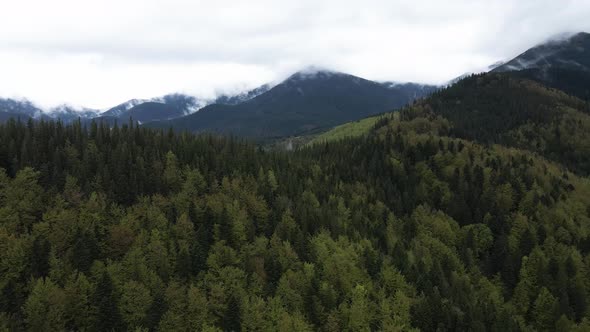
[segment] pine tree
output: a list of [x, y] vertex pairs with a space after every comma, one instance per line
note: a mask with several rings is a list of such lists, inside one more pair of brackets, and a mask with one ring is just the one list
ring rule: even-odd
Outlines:
[[96, 327], [98, 331], [118, 331], [123, 330], [123, 325], [121, 315], [117, 304], [118, 302], [115, 296], [111, 278], [108, 273], [109, 272], [104, 271], [99, 278], [93, 298], [93, 303], [95, 303], [97, 308]]
[[532, 311], [533, 321], [537, 327], [541, 330], [546, 331], [552, 330], [555, 326], [556, 316], [557, 302], [555, 298], [545, 287], [543, 287], [533, 305]]
[[223, 320], [223, 329], [226, 331], [233, 331], [237, 332], [241, 331], [241, 314], [240, 309], [241, 311], [239, 300], [235, 294], [230, 294], [228, 301], [227, 306]]

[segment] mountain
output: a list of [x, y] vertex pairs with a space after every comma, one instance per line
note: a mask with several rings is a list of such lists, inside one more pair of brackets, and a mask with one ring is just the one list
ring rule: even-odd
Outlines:
[[515, 58], [495, 68], [493, 71], [497, 72], [510, 71], [538, 68], [559, 67], [567, 68], [586, 71], [590, 71], [590, 58], [588, 54], [590, 51], [590, 33], [581, 32], [567, 38], [558, 40], [552, 40], [536, 46], [526, 51]]
[[265, 84], [257, 88], [234, 95], [225, 94], [213, 99], [203, 99], [183, 94], [172, 94], [150, 99], [132, 99], [102, 112], [92, 109], [61, 105], [44, 111], [30, 102], [7, 99], [0, 99], [0, 121], [13, 117], [60, 119], [67, 124], [79, 118], [86, 124], [93, 120], [106, 122], [111, 125], [115, 123], [126, 123], [131, 118], [141, 124], [149, 123], [153, 126], [167, 127], [171, 125], [182, 130], [228, 133], [255, 138], [264, 138], [288, 136], [310, 131], [326, 129], [342, 123], [391, 110], [435, 91], [437, 87], [410, 83], [384, 82], [380, 83], [341, 73], [311, 68], [294, 74], [279, 85]]
[[512, 72], [513, 75], [534, 80], [542, 83], [548, 86], [562, 90], [570, 94], [586, 99], [590, 98], [590, 33], [581, 32], [564, 39], [550, 41], [534, 47], [530, 49], [513, 59], [494, 69], [493, 72]]
[[[147, 99], [133, 99], [113, 107], [103, 112], [93, 109], [76, 107], [65, 104], [44, 110], [27, 100], [0, 99], [0, 122], [12, 118], [59, 119], [66, 123], [81, 119], [84, 123], [88, 123], [92, 120], [105, 121], [110, 124], [126, 122], [131, 117], [139, 123], [172, 119], [188, 115], [211, 103], [210, 100], [195, 98], [197, 97], [181, 94], [170, 94], [162, 97]], [[255, 90], [235, 96], [224, 96], [224, 102], [234, 104], [248, 99], [264, 91], [262, 87]]]
[[101, 117], [113, 118], [125, 121], [131, 118], [142, 123], [154, 121], [168, 120], [184, 116], [196, 112], [208, 102], [195, 97], [182, 94], [170, 94], [162, 97], [156, 98], [149, 100], [133, 99], [114, 107], [101, 114]]
[[179, 109], [169, 104], [154, 102], [149, 101], [135, 106], [129, 110], [118, 117], [120, 119], [125, 120], [130, 118], [141, 123], [152, 121], [166, 120], [183, 116], [185, 114], [184, 110]]
[[87, 108], [78, 108], [65, 104], [45, 110], [39, 107], [27, 100], [4, 99], [0, 98], [0, 121], [5, 121], [11, 118], [19, 118], [22, 120], [31, 118], [36, 119], [51, 120], [51, 119], [55, 120], [59, 119], [65, 123], [70, 123], [80, 118], [84, 121], [99, 116], [100, 111]]
[[138, 105], [148, 101], [149, 100], [137, 99], [132, 99], [111, 108], [101, 114], [101, 116], [112, 117], [118, 117], [122, 115], [128, 111], [132, 108]]
[[171, 116], [175, 117], [192, 114], [196, 112], [203, 107], [210, 103], [210, 101], [202, 99], [192, 96], [176, 93], [178, 94], [172, 94], [166, 95], [162, 97], [153, 99], [152, 101], [162, 103], [167, 105], [174, 109], [176, 113]]
[[270, 90], [273, 86], [270, 84], [265, 84], [261, 86], [251, 90], [247, 91], [234, 95], [222, 95], [216, 98], [214, 104], [236, 105], [244, 102], [254, 98]]
[[[437, 92], [430, 96], [401, 111], [401, 116], [407, 120], [439, 117], [447, 121], [445, 127], [438, 128], [452, 136], [488, 144], [500, 144], [535, 152], [565, 165], [572, 170], [582, 174], [590, 174], [590, 103], [558, 90], [546, 87], [537, 82], [504, 73], [477, 74], [467, 78], [446, 89]], [[421, 121], [416, 120], [416, 125], [421, 125]]]
[[225, 94], [220, 96], [213, 100], [203, 99], [183, 94], [169, 94], [162, 97], [147, 99], [132, 99], [108, 110], [100, 115], [100, 120], [105, 120], [110, 123], [114, 123], [115, 121], [126, 122], [131, 118], [141, 123], [169, 120], [186, 116], [196, 112], [207, 105], [212, 104], [236, 105], [251, 99], [269, 90], [272, 86], [268, 83], [255, 89], [234, 95]]
[[84, 121], [97, 117], [101, 112], [98, 110], [86, 108], [78, 108], [68, 105], [64, 104], [53, 108], [44, 113], [47, 117], [54, 119], [59, 119], [66, 123], [69, 123], [80, 119]]
[[342, 73], [323, 70], [305, 70], [294, 74], [281, 83], [251, 99], [235, 105], [214, 104], [205, 107], [198, 112], [182, 118], [163, 122], [148, 124], [154, 127], [172, 127], [179, 130], [186, 130], [194, 132], [213, 132], [225, 134], [229, 133], [250, 138], [265, 139], [297, 135], [307, 132], [326, 129], [340, 124], [398, 108], [432, 91], [433, 87], [408, 84], [385, 84]]
[[120, 119], [127, 120], [131, 118], [141, 123], [156, 121], [167, 120], [182, 117], [197, 111], [200, 108], [196, 98], [182, 95], [172, 95], [139, 104], [131, 108], [117, 117]]
[[[509, 73], [492, 73], [472, 75], [403, 109], [399, 112], [371, 117], [339, 126], [314, 138], [309, 145], [346, 138], [368, 135], [375, 125], [381, 122], [396, 123], [402, 120], [414, 126], [413, 130], [422, 133], [431, 133], [447, 135], [485, 144], [498, 144], [530, 151], [562, 164], [578, 174], [586, 175], [590, 174], [590, 103], [532, 80]], [[431, 119], [441, 119], [437, 123]]]
[[0, 121], [4, 121], [12, 117], [20, 117], [21, 119], [38, 117], [42, 115], [42, 110], [29, 101], [27, 100], [20, 100], [0, 98]]

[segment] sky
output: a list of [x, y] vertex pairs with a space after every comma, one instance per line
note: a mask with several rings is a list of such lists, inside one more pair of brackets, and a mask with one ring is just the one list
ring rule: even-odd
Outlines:
[[553, 36], [582, 31], [590, 32], [590, 0], [370, 0], [356, 1], [334, 0], [240, 0], [193, 1], [185, 0], [0, 0], [0, 98], [27, 98], [45, 108], [62, 103], [104, 109], [134, 98], [150, 98], [176, 92], [211, 98], [220, 93], [230, 93], [252, 88], [268, 82], [277, 82], [299, 69], [312, 65], [344, 72], [374, 80], [441, 84], [467, 72], [477, 72], [498, 61], [506, 60]]

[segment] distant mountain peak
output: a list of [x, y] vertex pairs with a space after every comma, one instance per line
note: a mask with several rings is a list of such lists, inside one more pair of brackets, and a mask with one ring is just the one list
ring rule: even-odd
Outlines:
[[513, 59], [493, 69], [493, 71], [499, 72], [506, 71], [515, 71], [529, 69], [539, 69], [553, 67], [571, 68], [573, 69], [590, 71], [590, 34], [585, 32], [580, 32], [573, 34], [562, 34], [554, 37], [534, 47], [529, 49]]
[[500, 60], [488, 66], [487, 69], [489, 71], [494, 70], [494, 69], [499, 67], [505, 64], [507, 62], [505, 61]]
[[50, 115], [69, 114], [72, 113], [84, 115], [88, 115], [97, 116], [101, 112], [98, 110], [92, 109], [84, 107], [77, 107], [67, 104], [61, 104], [47, 110], [46, 113]]
[[576, 33], [566, 33], [558, 35], [550, 39], [550, 43], [552, 41], [558, 43], [569, 42], [573, 42], [581, 40], [590, 39], [590, 33], [586, 32], [578, 32]]
[[208, 132], [225, 133], [263, 140], [321, 131], [342, 123], [363, 118], [372, 115], [397, 109], [433, 91], [434, 87], [424, 86], [417, 84], [397, 84], [392, 87], [384, 83], [367, 80], [356, 76], [317, 67], [307, 67], [290, 76], [279, 84], [271, 88], [263, 86], [262, 90], [268, 90], [244, 102], [236, 103], [220, 100], [191, 115], [169, 121], [148, 124], [154, 127], [172, 127], [178, 130], [187, 130], [193, 132]]
[[288, 77], [285, 81], [286, 82], [303, 80], [312, 79], [324, 79], [334, 77], [354, 77], [351, 75], [329, 69], [317, 66], [308, 66], [294, 73]]
[[127, 101], [109, 109], [103, 112], [102, 114], [108, 116], [112, 116], [117, 117], [124, 113], [128, 111], [132, 108], [140, 104], [148, 101], [149, 100], [139, 99], [131, 99]]
[[325, 73], [340, 73], [340, 72], [330, 69], [329, 68], [316, 65], [310, 65], [305, 67], [304, 67], [296, 72], [297, 73], [306, 74]]
[[27, 117], [36, 118], [42, 116], [43, 113], [41, 109], [27, 99], [23, 98], [17, 99], [4, 98], [0, 98], [0, 112], [4, 113], [8, 113], [17, 114]]
[[585, 32], [562, 34], [549, 39], [545, 42], [531, 48], [504, 64], [492, 70], [492, 72], [504, 72], [514, 76], [539, 82], [545, 85], [562, 91], [585, 100], [590, 99], [590, 34]]

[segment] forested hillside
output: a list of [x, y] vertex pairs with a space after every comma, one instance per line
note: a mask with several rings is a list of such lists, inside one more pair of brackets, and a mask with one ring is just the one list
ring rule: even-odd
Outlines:
[[585, 100], [590, 99], [590, 33], [581, 32], [564, 39], [549, 41], [532, 48], [508, 62], [492, 70], [495, 72], [509, 72], [514, 76], [526, 78], [534, 80], [551, 87], [559, 89]]
[[590, 174], [590, 103], [568, 95], [558, 90], [548, 88], [532, 81], [503, 74], [481, 74], [464, 79], [451, 87], [436, 93], [430, 98], [417, 103], [402, 113], [408, 119], [418, 116], [425, 116], [431, 118], [439, 116], [445, 118], [452, 124], [451, 136], [474, 140], [484, 143], [496, 143], [537, 152], [551, 159], [562, 163], [580, 174]]
[[[482, 144], [500, 144], [538, 153], [567, 167], [578, 174], [590, 175], [590, 104], [588, 100], [582, 100], [555, 89], [547, 87], [513, 73], [507, 74], [490, 73], [470, 76], [447, 88], [436, 92], [428, 98], [416, 102], [403, 109], [400, 113], [403, 119], [407, 121], [418, 118], [426, 122], [439, 118], [446, 119], [449, 127], [448, 136], [476, 141]], [[315, 141], [336, 139], [343, 136], [347, 136], [346, 132], [355, 134], [350, 136], [366, 135], [372, 130], [372, 126], [362, 126], [358, 123], [349, 123], [319, 136]], [[364, 123], [368, 123], [378, 118], [367, 118]], [[344, 133], [343, 128], [349, 129]]]
[[[485, 137], [428, 110], [426, 105], [438, 103], [437, 96], [397, 117], [383, 117], [366, 136], [316, 144], [294, 152], [266, 151], [238, 139], [182, 134], [127, 125], [121, 127], [68, 125], [52, 122], [8, 122], [0, 126], [0, 238], [0, 329], [41, 331], [62, 330], [257, 331], [261, 330], [300, 331], [469, 331], [587, 331], [590, 327], [590, 181], [567, 171], [564, 166], [524, 150], [453, 138], [462, 127], [464, 137], [499, 142], [496, 124], [482, 113], [496, 108], [482, 106], [479, 122]], [[571, 112], [578, 112], [579, 101], [553, 91]], [[513, 130], [529, 123], [516, 116], [504, 120]], [[463, 83], [466, 88], [488, 78], [475, 78]]]

